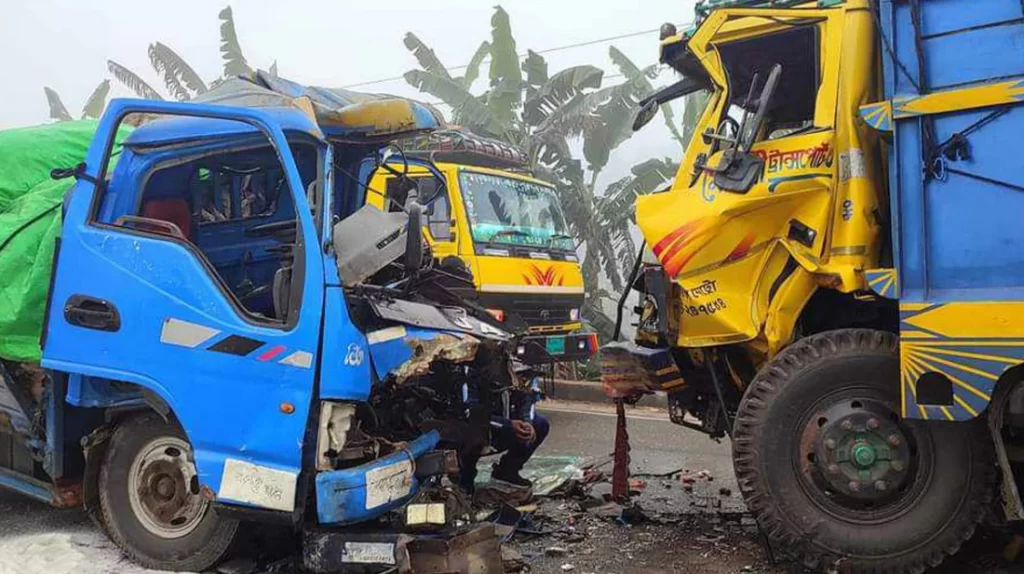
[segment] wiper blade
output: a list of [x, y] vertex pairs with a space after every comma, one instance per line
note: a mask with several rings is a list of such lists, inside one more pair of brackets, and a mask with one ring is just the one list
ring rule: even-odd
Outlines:
[[571, 240], [573, 237], [569, 235], [565, 234], [553, 234], [549, 239], [548, 246], [553, 247], [556, 240], [565, 239]]
[[487, 245], [503, 244], [497, 240], [502, 237], [508, 237], [512, 236], [519, 237], [529, 237], [529, 234], [520, 230], [512, 229], [506, 229], [497, 232], [487, 240]]

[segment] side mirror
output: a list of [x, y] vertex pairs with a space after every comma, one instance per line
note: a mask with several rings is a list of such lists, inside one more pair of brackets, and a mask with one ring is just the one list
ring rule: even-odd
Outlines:
[[632, 126], [633, 131], [638, 131], [648, 124], [656, 115], [659, 109], [659, 105], [657, 101], [652, 98], [643, 103], [641, 107], [637, 113]]
[[[758, 133], [761, 129], [780, 79], [783, 69], [780, 64], [775, 64], [772, 68], [764, 87], [756, 101], [757, 105], [757, 110], [752, 119], [748, 120], [745, 113], [739, 136], [740, 150], [744, 152], [749, 151], [755, 142]], [[751, 85], [751, 93], [753, 93], [757, 79], [756, 74]], [[755, 102], [747, 102], [751, 105]]]
[[422, 232], [424, 209], [412, 191], [405, 207], [408, 218], [406, 244], [404, 263], [408, 275], [414, 275], [418, 273], [422, 263], [423, 251], [422, 243], [423, 239]]

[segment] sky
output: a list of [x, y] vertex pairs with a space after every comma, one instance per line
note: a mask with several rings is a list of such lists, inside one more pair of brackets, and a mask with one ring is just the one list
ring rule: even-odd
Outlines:
[[[55, 89], [72, 115], [78, 115], [93, 89], [103, 80], [111, 77], [105, 64], [109, 58], [134, 71], [166, 95], [162, 82], [152, 69], [146, 52], [150, 43], [158, 41], [172, 47], [208, 82], [223, 74], [219, 48], [219, 10], [230, 4], [233, 10], [239, 42], [252, 68], [268, 69], [276, 60], [280, 76], [306, 84], [337, 88], [400, 75], [418, 64], [401, 42], [406, 32], [413, 32], [434, 49], [441, 60], [450, 66], [465, 65], [481, 42], [488, 39], [495, 0], [301, 0], [177, 0], [157, 3], [150, 0], [6, 0], [0, 25], [0, 59], [5, 78], [0, 87], [0, 130], [49, 122], [44, 86]], [[663, 22], [687, 23], [693, 19], [693, 0], [645, 0], [636, 3], [606, 0], [504, 0], [501, 4], [508, 12], [519, 52], [554, 48], [659, 28]], [[551, 73], [570, 65], [590, 64], [603, 68], [608, 76], [616, 73], [607, 53], [612, 44], [641, 66], [657, 63], [658, 32], [649, 33], [545, 54]], [[627, 174], [630, 166], [652, 157], [681, 158], [680, 146], [672, 140], [663, 122], [658, 119], [615, 151], [599, 183], [603, 186]], [[389, 93], [435, 101], [399, 80], [352, 88], [361, 91]], [[112, 97], [133, 95], [113, 81]], [[673, 80], [672, 71], [663, 72], [655, 84], [667, 84]]]

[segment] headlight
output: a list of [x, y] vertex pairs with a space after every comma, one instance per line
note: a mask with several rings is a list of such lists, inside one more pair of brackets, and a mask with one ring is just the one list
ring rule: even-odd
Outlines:
[[569, 314], [570, 321], [579, 321], [580, 319], [580, 309], [578, 308], [571, 308]]

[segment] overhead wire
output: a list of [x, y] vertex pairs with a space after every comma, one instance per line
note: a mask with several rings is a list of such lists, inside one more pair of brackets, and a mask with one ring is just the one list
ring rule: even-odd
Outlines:
[[[532, 50], [533, 53], [540, 54], [545, 54], [604, 43], [639, 36], [659, 32], [659, 28], [621, 34], [604, 38], [578, 42], [571, 44], [538, 50]], [[404, 75], [396, 76], [355, 83], [343, 86], [342, 88], [347, 89], [397, 81], [404, 80]], [[444, 68], [449, 71], [464, 69], [468, 68], [470, 64], [466, 64], [448, 67]], [[517, 54], [520, 59], [528, 57], [529, 52]], [[489, 61], [488, 57], [480, 62], [482, 63]]]

